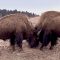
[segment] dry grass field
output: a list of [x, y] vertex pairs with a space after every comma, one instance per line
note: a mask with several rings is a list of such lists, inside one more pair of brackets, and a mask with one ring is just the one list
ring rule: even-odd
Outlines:
[[[44, 51], [39, 50], [39, 47], [34, 49], [33, 48], [29, 48], [28, 45], [29, 44], [25, 41], [23, 41], [23, 51], [19, 52], [17, 51], [17, 47], [15, 52], [11, 52], [9, 48], [8, 49], [9, 45], [9, 41], [5, 41], [5, 42], [1, 40], [0, 41], [0, 60], [60, 60], [60, 40], [59, 42], [60, 38], [58, 41], [58, 43], [54, 48], [53, 50], [49, 50], [49, 46], [46, 48], [42, 50]], [[33, 23], [34, 27], [38, 22], [39, 17], [33, 17], [35, 18], [30, 18], [29, 21], [31, 21]]]

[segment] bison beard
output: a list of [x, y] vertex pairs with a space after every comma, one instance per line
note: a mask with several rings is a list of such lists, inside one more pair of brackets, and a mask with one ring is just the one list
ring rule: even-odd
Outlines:
[[55, 32], [51, 31], [46, 31], [42, 30], [39, 35], [39, 40], [42, 44], [40, 48], [41, 51], [45, 45], [46, 46], [51, 42], [50, 50], [53, 49], [53, 46], [56, 45], [57, 41], [57, 34], [56, 36]]

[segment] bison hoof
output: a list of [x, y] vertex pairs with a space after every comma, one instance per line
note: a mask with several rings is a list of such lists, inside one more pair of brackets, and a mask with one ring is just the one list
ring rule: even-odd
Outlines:
[[24, 50], [21, 48], [18, 49], [19, 53], [20, 52]]
[[51, 47], [48, 49], [53, 50], [53, 47]]
[[42, 50], [44, 49], [40, 47], [40, 50]]
[[8, 47], [7, 47], [10, 52], [14, 52], [15, 51], [15, 47], [10, 46]]

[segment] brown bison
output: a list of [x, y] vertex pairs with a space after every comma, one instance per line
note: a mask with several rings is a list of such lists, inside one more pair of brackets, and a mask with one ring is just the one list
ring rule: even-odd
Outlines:
[[34, 46], [36, 47], [36, 45], [37, 47], [40, 41], [42, 44], [41, 48], [39, 49], [41, 49], [45, 46], [47, 46], [50, 41], [51, 43], [51, 45], [50, 49], [52, 49], [55, 44], [56, 46], [57, 38], [58, 37], [60, 37], [60, 26], [59, 28], [60, 22], [60, 12], [54, 11], [48, 11], [46, 12], [41, 15], [39, 24], [37, 24], [37, 26], [35, 28], [35, 32], [37, 37], [38, 37], [33, 45]]
[[13, 48], [14, 51], [15, 49], [15, 43], [17, 43], [18, 47], [22, 49], [22, 41], [23, 39], [27, 39], [27, 40], [30, 46], [32, 43], [31, 44], [32, 38], [34, 41], [33, 34], [33, 27], [30, 23], [27, 18], [24, 14], [16, 13], [17, 14], [12, 14], [5, 16], [1, 18], [0, 19], [0, 39], [7, 40], [5, 39], [10, 39], [10, 43]]

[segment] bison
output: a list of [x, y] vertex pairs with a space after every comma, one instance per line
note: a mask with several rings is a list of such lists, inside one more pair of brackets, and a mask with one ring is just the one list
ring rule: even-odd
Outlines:
[[1, 18], [0, 19], [0, 39], [7, 40], [5, 39], [10, 39], [10, 44], [14, 52], [15, 48], [15, 44], [17, 44], [18, 47], [22, 49], [22, 40], [25, 39], [28, 41], [29, 45], [33, 44], [31, 42], [33, 39], [34, 41], [33, 32], [34, 31], [33, 28], [32, 23], [31, 25], [26, 16], [26, 15], [18, 13], [15, 14], [12, 14], [5, 16]]
[[42, 44], [42, 45], [40, 49], [44, 48], [43, 47], [48, 45], [49, 43], [50, 42], [51, 42], [51, 46], [50, 49], [52, 49], [55, 44], [56, 46], [57, 41], [57, 37], [60, 37], [59, 33], [60, 35], [60, 26], [59, 28], [60, 22], [60, 12], [54, 11], [48, 11], [44, 13], [40, 16], [40, 22], [36, 25], [35, 29], [35, 33], [36, 37], [38, 37], [33, 45], [33, 47], [37, 47], [40, 41]]

